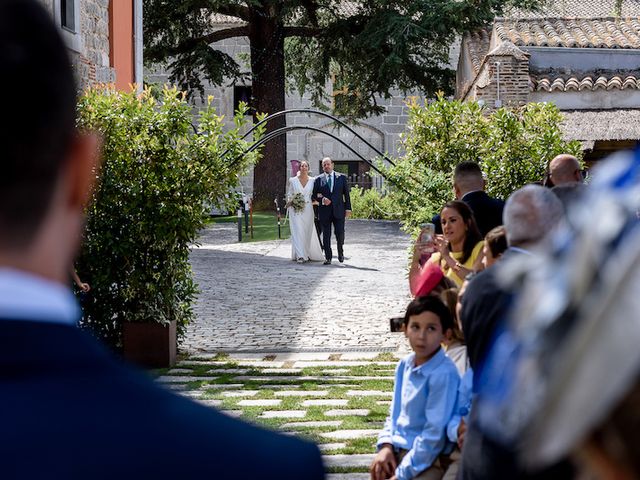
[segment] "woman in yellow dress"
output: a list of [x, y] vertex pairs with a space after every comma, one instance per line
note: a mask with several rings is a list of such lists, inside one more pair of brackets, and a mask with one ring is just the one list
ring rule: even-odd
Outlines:
[[444, 275], [454, 281], [459, 288], [468, 274], [482, 269], [483, 247], [484, 243], [475, 221], [473, 214], [467, 204], [461, 201], [452, 201], [445, 204], [441, 212], [442, 235], [436, 235], [435, 241], [438, 250], [430, 256], [428, 262], [439, 265]]

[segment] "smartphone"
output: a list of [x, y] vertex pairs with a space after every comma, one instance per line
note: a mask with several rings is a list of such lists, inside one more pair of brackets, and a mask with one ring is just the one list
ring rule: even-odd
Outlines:
[[402, 325], [404, 318], [405, 317], [392, 317], [394, 318], [390, 318], [390, 331], [393, 332], [401, 332], [402, 330]]
[[432, 242], [435, 234], [435, 225], [432, 223], [424, 223], [420, 225], [421, 232], [420, 235], [420, 243], [427, 243]]

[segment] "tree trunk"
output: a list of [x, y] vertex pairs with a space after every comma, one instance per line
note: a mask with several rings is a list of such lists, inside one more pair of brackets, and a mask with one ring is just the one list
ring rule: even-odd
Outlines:
[[[272, 114], [285, 109], [284, 27], [277, 19], [277, 15], [262, 9], [256, 9], [250, 25], [249, 39], [251, 47], [252, 93], [254, 100], [253, 106], [257, 112]], [[262, 157], [254, 169], [254, 180], [253, 199], [254, 207], [260, 210], [275, 209], [274, 200], [277, 197], [282, 209], [287, 179], [286, 133], [264, 144], [262, 151]], [[268, 121], [266, 135], [276, 129], [286, 126], [285, 116]]]

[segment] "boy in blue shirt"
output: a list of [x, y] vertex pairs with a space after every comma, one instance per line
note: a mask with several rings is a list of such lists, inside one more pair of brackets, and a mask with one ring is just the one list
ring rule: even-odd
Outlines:
[[454, 364], [445, 354], [441, 346], [447, 330], [452, 328], [453, 322], [450, 312], [440, 299], [434, 296], [415, 298], [408, 306], [404, 318], [403, 325], [413, 353], [402, 359], [396, 368], [394, 394], [389, 414], [377, 442], [378, 453], [372, 463], [370, 471], [372, 480], [407, 480], [411, 479], [430, 480], [439, 480], [443, 473], [437, 458], [446, 444], [446, 428], [455, 407], [459, 378], [458, 372]]

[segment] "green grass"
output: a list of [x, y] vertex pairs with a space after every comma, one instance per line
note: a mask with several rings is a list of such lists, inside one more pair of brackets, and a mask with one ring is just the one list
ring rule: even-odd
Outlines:
[[[180, 366], [192, 370], [186, 376], [212, 376], [211, 380], [187, 382], [187, 390], [199, 390], [202, 394], [201, 399], [213, 399], [222, 400], [218, 409], [240, 411], [245, 420], [275, 430], [293, 432], [318, 444], [333, 443], [329, 438], [322, 437], [322, 433], [345, 429], [380, 430], [388, 413], [390, 397], [386, 395], [366, 396], [347, 395], [348, 390], [378, 390], [390, 393], [393, 389], [393, 365], [386, 364], [380, 365], [372, 363], [366, 365], [305, 367], [297, 374], [287, 372], [265, 373], [263, 366], [254, 366], [247, 362], [234, 361], [224, 354], [202, 365]], [[346, 454], [375, 453], [375, 438], [371, 437], [340, 440], [346, 446], [332, 450], [329, 454]], [[269, 388], [270, 384], [298, 386], [298, 390], [328, 390], [328, 395], [301, 397], [276, 395], [283, 388]], [[262, 412], [275, 410], [306, 410], [305, 418], [261, 418]], [[239, 402], [244, 399], [270, 399], [278, 398], [282, 402], [276, 406], [239, 406]], [[305, 399], [342, 399], [347, 400], [346, 406], [319, 405], [302, 406]], [[356, 415], [328, 416], [324, 413], [334, 409], [366, 409], [370, 412], [365, 416]], [[327, 421], [342, 420], [341, 426], [284, 426], [284, 424], [314, 421]], [[243, 390], [258, 390], [257, 395], [243, 395], [239, 397], [225, 397], [224, 391], [239, 392]], [[350, 467], [331, 469], [333, 473], [363, 471], [367, 469]], [[207, 388], [226, 384], [243, 384], [243, 389]], [[246, 373], [225, 373], [218, 370], [230, 368], [244, 369]], [[394, 356], [384, 354], [378, 361], [398, 361]], [[237, 380], [237, 375], [248, 375], [258, 377], [254, 380]], [[153, 371], [155, 375], [168, 374], [167, 369]], [[260, 380], [261, 377], [278, 377], [275, 381]], [[298, 378], [307, 375], [318, 377], [311, 380]], [[366, 375], [378, 378], [365, 380], [359, 378]], [[345, 376], [351, 377], [347, 379], [337, 378]], [[332, 386], [334, 382], [340, 385]]]
[[[242, 233], [243, 235], [242, 242], [254, 242], [259, 241], [274, 240], [278, 239], [278, 234], [277, 217], [275, 213], [269, 212], [253, 212], [253, 238], [250, 238], [250, 233], [245, 233], [244, 222], [244, 216], [242, 220]], [[237, 224], [237, 216], [213, 217], [211, 223], [230, 223]], [[284, 225], [284, 212], [281, 218], [281, 238], [285, 239], [290, 237], [289, 224]]]

